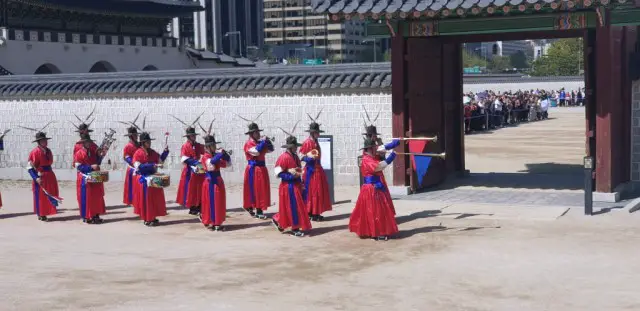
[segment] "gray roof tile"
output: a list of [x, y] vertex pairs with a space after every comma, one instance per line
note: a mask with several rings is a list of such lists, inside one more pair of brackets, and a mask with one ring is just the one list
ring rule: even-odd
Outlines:
[[[310, 4], [313, 11], [317, 13], [344, 14], [353, 14], [358, 13], [362, 14], [369, 13], [379, 14], [390, 13], [404, 13], [431, 11], [450, 10], [453, 15], [457, 9], [468, 10], [475, 6], [482, 9], [492, 6], [502, 7], [506, 4], [514, 5], [518, 5], [524, 2], [523, 0], [310, 0]], [[530, 4], [540, 2], [549, 3], [558, 1], [556, 0], [525, 0]]]

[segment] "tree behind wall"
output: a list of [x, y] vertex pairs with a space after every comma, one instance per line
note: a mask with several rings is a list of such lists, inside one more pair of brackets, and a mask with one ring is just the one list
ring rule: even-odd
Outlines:
[[539, 58], [533, 62], [532, 75], [539, 76], [571, 76], [580, 74], [583, 65], [582, 60], [583, 42], [582, 38], [571, 38], [569, 39], [562, 39], [552, 43], [548, 50], [547, 54]]

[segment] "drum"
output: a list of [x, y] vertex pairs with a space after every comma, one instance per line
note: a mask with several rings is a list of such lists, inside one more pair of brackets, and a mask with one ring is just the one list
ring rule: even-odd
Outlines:
[[109, 180], [109, 172], [107, 171], [94, 171], [85, 175], [86, 181], [88, 183], [99, 183], [108, 182]]
[[202, 163], [199, 162], [194, 168], [194, 173], [197, 174], [205, 174], [206, 172], [206, 171]]
[[170, 184], [170, 177], [169, 175], [161, 174], [155, 174], [148, 177], [147, 178], [149, 187], [160, 188], [165, 188], [169, 186]]

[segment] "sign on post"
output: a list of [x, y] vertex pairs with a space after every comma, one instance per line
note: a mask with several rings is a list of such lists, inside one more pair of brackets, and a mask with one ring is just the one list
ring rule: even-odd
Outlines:
[[334, 184], [333, 161], [333, 135], [321, 135], [318, 139], [318, 143], [320, 147], [322, 155], [321, 160], [321, 165], [324, 170], [326, 175], [329, 188], [330, 198], [332, 204], [335, 204], [334, 189]]
[[322, 60], [323, 59], [304, 59], [303, 62], [304, 65], [321, 65], [323, 63]]

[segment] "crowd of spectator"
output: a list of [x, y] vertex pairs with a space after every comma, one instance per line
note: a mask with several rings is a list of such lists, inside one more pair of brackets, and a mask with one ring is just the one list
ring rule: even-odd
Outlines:
[[582, 106], [584, 103], [584, 94], [583, 90], [569, 91], [562, 89], [558, 91], [537, 90], [509, 92], [501, 92], [486, 91], [475, 94], [471, 92], [463, 95], [465, 126], [465, 132], [468, 133], [475, 131], [483, 131], [520, 123], [548, 119], [548, 110], [550, 106]]

